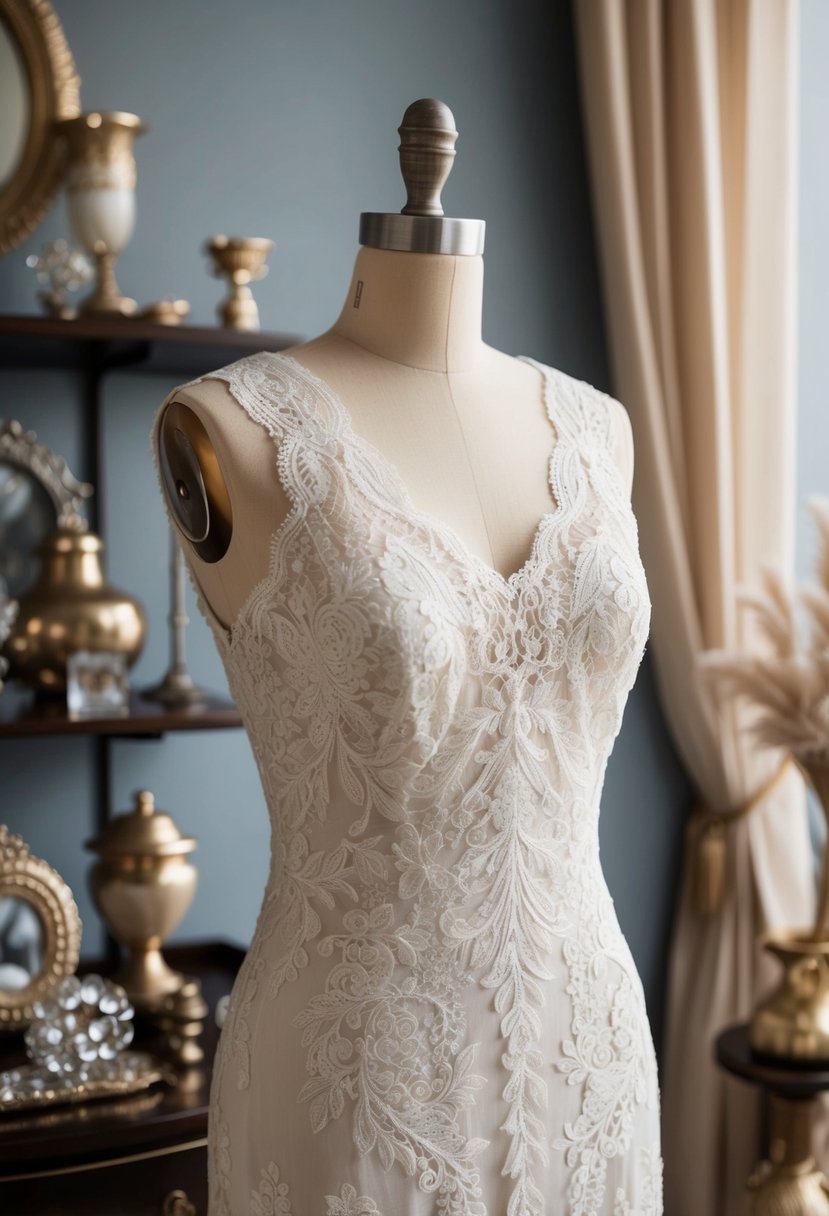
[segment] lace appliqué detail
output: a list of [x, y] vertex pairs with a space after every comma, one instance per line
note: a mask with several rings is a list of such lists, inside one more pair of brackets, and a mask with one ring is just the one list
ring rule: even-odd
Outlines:
[[354, 1187], [347, 1183], [342, 1186], [340, 1196], [326, 1195], [326, 1203], [325, 1216], [383, 1216], [375, 1201], [366, 1195], [358, 1196]]
[[293, 1209], [290, 1201], [288, 1184], [280, 1179], [280, 1170], [276, 1163], [272, 1162], [263, 1170], [260, 1185], [251, 1193], [250, 1204], [250, 1216], [293, 1216]]
[[620, 1186], [616, 1190], [613, 1216], [661, 1216], [663, 1209], [663, 1165], [659, 1141], [650, 1146], [642, 1146], [639, 1151], [640, 1173], [638, 1188], [638, 1200], [634, 1203], [629, 1199], [626, 1188]]

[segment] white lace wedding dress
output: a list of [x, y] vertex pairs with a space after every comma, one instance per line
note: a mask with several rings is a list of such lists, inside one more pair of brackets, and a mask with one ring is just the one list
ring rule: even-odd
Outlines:
[[234, 989], [217, 1059], [210, 1130], [210, 1216], [661, 1216], [662, 1194], [657, 1071], [642, 986], [599, 865], [598, 816], [605, 767], [649, 633], [650, 605], [633, 512], [611, 452], [611, 400], [587, 385], [536, 362], [551, 424], [550, 484], [557, 506], [540, 520], [526, 563], [508, 579], [468, 551], [451, 530], [414, 507], [395, 469], [355, 431], [333, 391], [289, 356], [260, 353], [216, 372], [241, 407], [273, 436], [278, 473], [294, 505], [273, 538], [270, 567], [228, 632], [203, 602], [257, 760], [272, 820], [272, 870], [252, 945]]

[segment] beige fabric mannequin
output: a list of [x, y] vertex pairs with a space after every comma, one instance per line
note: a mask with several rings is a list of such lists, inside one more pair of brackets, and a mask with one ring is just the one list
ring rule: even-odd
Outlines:
[[[160, 417], [164, 456], [185, 455], [161, 469], [198, 537], [193, 451], [205, 470], [216, 454], [234, 512], [213, 565], [190, 554], [211, 624], [228, 680], [255, 755], [271, 819], [271, 870], [253, 939], [233, 991], [214, 1072], [208, 1152], [209, 1216], [262, 1212], [429, 1216], [530, 1216], [622, 1212], [662, 1216], [658, 1070], [641, 982], [602, 874], [597, 823], [606, 765], [646, 643], [651, 609], [630, 500], [631, 437], [624, 409], [596, 389], [529, 357], [509, 358], [481, 341], [482, 262], [479, 257], [392, 252], [365, 241], [342, 314], [330, 331], [290, 354], [255, 356], [170, 396], [177, 413]], [[290, 505], [276, 478], [295, 496], [296, 513], [282, 529]]]
[[[536, 368], [485, 345], [481, 335], [483, 258], [387, 251], [362, 246], [357, 257], [350, 290], [338, 320], [326, 333], [287, 352], [330, 386], [349, 413], [355, 432], [375, 446], [397, 470], [417, 508], [452, 528], [467, 548], [507, 577], [525, 563], [539, 519], [555, 505], [547, 478], [548, 461], [555, 439], [543, 404], [543, 387]], [[220, 560], [210, 564], [189, 553], [192, 570], [214, 615], [228, 626], [266, 570], [271, 537], [291, 507], [277, 477], [272, 440], [233, 400], [224, 381], [207, 380], [177, 393], [175, 400], [194, 410], [207, 431], [227, 485], [233, 511], [233, 531], [228, 549]], [[632, 436], [626, 412], [614, 403], [617, 422], [616, 457], [630, 488], [633, 470]]]

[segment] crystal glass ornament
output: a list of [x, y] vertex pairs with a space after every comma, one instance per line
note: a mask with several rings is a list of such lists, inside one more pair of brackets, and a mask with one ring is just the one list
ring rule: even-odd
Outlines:
[[112, 1061], [134, 1038], [133, 1009], [123, 988], [92, 973], [84, 977], [69, 976], [60, 984], [50, 999], [34, 1002], [35, 1019], [27, 1030], [24, 1037], [28, 1054], [33, 1061], [49, 1074], [75, 1074], [101, 1061]]
[[49, 314], [66, 319], [72, 319], [78, 311], [67, 303], [66, 293], [76, 291], [92, 279], [93, 272], [90, 260], [82, 250], [69, 244], [63, 239], [58, 239], [43, 247], [40, 254], [28, 255], [26, 265], [33, 270], [37, 281], [46, 289], [38, 293], [38, 300]]

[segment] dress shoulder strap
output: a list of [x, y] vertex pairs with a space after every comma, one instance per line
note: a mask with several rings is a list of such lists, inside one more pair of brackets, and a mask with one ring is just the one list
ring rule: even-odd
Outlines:
[[329, 449], [338, 436], [341, 426], [341, 416], [326, 394], [319, 392], [317, 380], [301, 364], [290, 356], [272, 352], [259, 352], [214, 371], [199, 379], [222, 379], [227, 383], [231, 393], [251, 418], [264, 427], [276, 441], [300, 434], [308, 442]]

